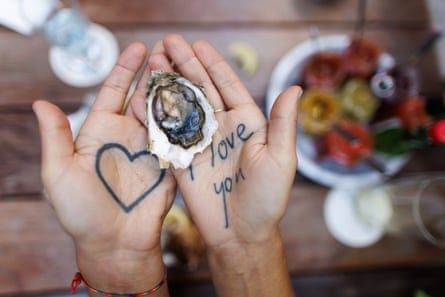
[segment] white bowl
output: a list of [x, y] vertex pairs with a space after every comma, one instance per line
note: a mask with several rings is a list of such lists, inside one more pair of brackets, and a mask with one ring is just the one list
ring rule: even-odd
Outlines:
[[[380, 173], [368, 165], [364, 162], [360, 162], [355, 166], [350, 168], [343, 166], [336, 162], [327, 158], [318, 161], [316, 157], [317, 152], [313, 138], [302, 131], [298, 128], [296, 149], [298, 158], [298, 171], [315, 182], [329, 187], [346, 188], [356, 188], [377, 183], [398, 172], [407, 161], [409, 156], [405, 156], [393, 158], [378, 154], [373, 156], [377, 161], [385, 166], [385, 174]], [[341, 52], [350, 44], [350, 38], [346, 35], [327, 35], [318, 37], [316, 41], [312, 40], [308, 40], [297, 45], [281, 58], [274, 69], [271, 76], [266, 96], [266, 115], [269, 118], [272, 107], [278, 95], [289, 86], [297, 82], [301, 81], [301, 74], [304, 63], [308, 58], [317, 52], [324, 50]], [[384, 52], [379, 59], [379, 69], [387, 69], [393, 67], [395, 63], [393, 57]]]

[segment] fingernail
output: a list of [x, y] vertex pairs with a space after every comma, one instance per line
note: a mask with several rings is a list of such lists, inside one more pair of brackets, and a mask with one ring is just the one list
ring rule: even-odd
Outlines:
[[296, 86], [298, 87], [297, 95], [297, 99], [299, 100], [303, 94], [303, 90], [300, 86]]

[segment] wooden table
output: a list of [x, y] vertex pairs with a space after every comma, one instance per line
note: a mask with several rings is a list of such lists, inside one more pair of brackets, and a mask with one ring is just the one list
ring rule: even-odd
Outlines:
[[[57, 104], [67, 113], [74, 112], [81, 105], [85, 95], [95, 88], [82, 89], [66, 86], [55, 77], [48, 64], [48, 47], [42, 35], [36, 34], [28, 38], [0, 27], [0, 275], [0, 295], [34, 294], [39, 296], [56, 292], [66, 292], [76, 268], [72, 243], [59, 226], [54, 214], [41, 195], [42, 186], [39, 178], [40, 160], [40, 142], [35, 118], [31, 110], [31, 102], [38, 98], [45, 98]], [[85, 0], [80, 2], [84, 11], [93, 21], [107, 26], [115, 35], [122, 49], [133, 41], [141, 41], [150, 47], [167, 33], [176, 32], [183, 34], [187, 40], [207, 39], [225, 56], [229, 59], [228, 46], [232, 41], [243, 41], [252, 45], [258, 52], [260, 59], [259, 71], [252, 77], [240, 75], [260, 107], [264, 108], [266, 91], [271, 73], [278, 60], [295, 45], [309, 38], [308, 27], [317, 25], [322, 34], [352, 34], [357, 18], [357, 0], [318, 1], [302, 0], [187, 0], [146, 1], [102, 0]], [[356, 249], [343, 246], [332, 237], [325, 226], [322, 214], [325, 197], [329, 189], [297, 175], [286, 215], [281, 225], [288, 257], [289, 268], [297, 292], [302, 296], [412, 296], [412, 291], [417, 288], [429, 289], [432, 296], [443, 296], [445, 273], [445, 251], [420, 242], [386, 237], [376, 244], [366, 248]], [[417, 0], [368, 0], [365, 36], [379, 41], [388, 52], [398, 59], [406, 58], [430, 31], [429, 17], [425, 2]], [[212, 296], [207, 266], [204, 260], [197, 271], [187, 274], [173, 268], [170, 272], [170, 284], [174, 296]], [[444, 146], [417, 151], [399, 175], [423, 171], [439, 171], [445, 169]], [[419, 67], [423, 80], [422, 93], [429, 95], [442, 93], [442, 82], [438, 79], [435, 54], [429, 53]]]

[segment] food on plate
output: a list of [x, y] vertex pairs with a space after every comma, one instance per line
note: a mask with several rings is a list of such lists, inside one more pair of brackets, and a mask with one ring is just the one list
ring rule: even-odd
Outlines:
[[410, 65], [397, 65], [387, 72], [394, 79], [395, 85], [395, 92], [392, 98], [394, 100], [402, 100], [406, 97], [412, 96], [416, 96], [419, 94], [420, 86], [420, 78], [418, 72], [416, 68]]
[[380, 98], [386, 99], [390, 102], [395, 102], [410, 96], [416, 96], [419, 94], [420, 84], [420, 79], [417, 70], [413, 66], [407, 65], [396, 65], [396, 66], [386, 71], [376, 73], [371, 79], [370, 82], [371, 88], [374, 94]]
[[363, 122], [368, 122], [374, 115], [379, 105], [379, 100], [374, 95], [370, 89], [369, 84], [366, 80], [355, 78], [347, 81], [342, 88], [339, 94], [339, 98], [341, 101], [342, 112], [347, 116], [356, 121]]
[[343, 59], [339, 53], [333, 52], [324, 51], [315, 54], [308, 59], [304, 66], [303, 73], [303, 83], [305, 87], [310, 88], [333, 89], [337, 87], [346, 77], [346, 73], [344, 68]]
[[407, 154], [411, 148], [411, 145], [406, 135], [406, 132], [403, 128], [400, 120], [396, 118], [392, 118], [378, 123], [373, 128], [374, 149], [379, 152], [385, 154], [389, 156], [401, 156]]
[[352, 39], [349, 45], [344, 52], [344, 61], [346, 70], [350, 76], [357, 77], [366, 78], [370, 78], [374, 74], [376, 70], [378, 65], [378, 61], [381, 54], [381, 49], [379, 45], [367, 39], [361, 38]]
[[304, 93], [299, 105], [299, 123], [305, 132], [312, 135], [320, 135], [325, 133], [330, 130], [331, 126], [337, 121], [340, 115], [340, 104], [338, 99], [333, 92], [316, 89], [310, 89]]
[[373, 140], [370, 131], [365, 125], [351, 121], [347, 119], [340, 119], [336, 125], [342, 130], [345, 131], [355, 138], [354, 142], [346, 137], [336, 129], [331, 129], [324, 137], [325, 150], [327, 155], [342, 165], [349, 167], [353, 167], [360, 161], [368, 158], [371, 156], [373, 149]]
[[191, 220], [189, 215], [183, 207], [176, 204], [173, 205], [165, 217], [162, 228], [161, 240], [162, 246], [164, 251], [173, 253], [177, 261], [188, 270], [192, 270], [196, 269], [204, 253], [204, 244], [195, 225]]
[[370, 81], [371, 90], [377, 97], [385, 99], [389, 99], [394, 98], [396, 90], [396, 85], [394, 77], [385, 72], [379, 72], [372, 77]]
[[148, 148], [150, 152], [158, 157], [161, 168], [167, 168], [170, 163], [176, 168], [185, 168], [189, 166], [195, 154], [203, 151], [212, 142], [212, 137], [218, 126], [214, 113], [214, 109], [207, 100], [202, 88], [185, 79], [178, 74], [173, 72], [153, 71], [152, 76], [149, 82], [149, 89], [146, 100], [148, 135]]
[[373, 134], [375, 146], [375, 150], [390, 156], [398, 156], [406, 154], [412, 150], [434, 144], [445, 144], [445, 120], [439, 120], [437, 121], [417, 129], [415, 133], [406, 130], [402, 125], [400, 120], [395, 118], [396, 119], [391, 119], [378, 124], [373, 130]]
[[445, 144], [445, 119], [443, 119], [435, 122], [429, 126], [428, 131], [428, 137], [431, 142], [437, 144]]
[[231, 56], [235, 61], [243, 73], [248, 76], [251, 76], [255, 74], [259, 64], [259, 59], [257, 51], [253, 47], [247, 43], [240, 41], [235, 41], [230, 44], [228, 49]]
[[425, 106], [425, 98], [418, 96], [414, 96], [412, 97], [408, 97], [398, 103], [396, 107], [396, 116], [401, 120], [403, 128], [408, 131], [414, 133], [419, 129], [428, 125], [431, 121], [431, 117], [427, 114]]

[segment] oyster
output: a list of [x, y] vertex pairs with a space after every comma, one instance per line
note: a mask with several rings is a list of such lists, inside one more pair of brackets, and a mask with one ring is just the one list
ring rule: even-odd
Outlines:
[[212, 137], [218, 126], [214, 113], [214, 110], [207, 100], [202, 88], [196, 85], [174, 72], [152, 71], [152, 74], [147, 95], [146, 105], [149, 146], [150, 152], [158, 157], [161, 168], [167, 168], [170, 162], [176, 168], [187, 168], [190, 164], [195, 154], [203, 151], [212, 142]]

